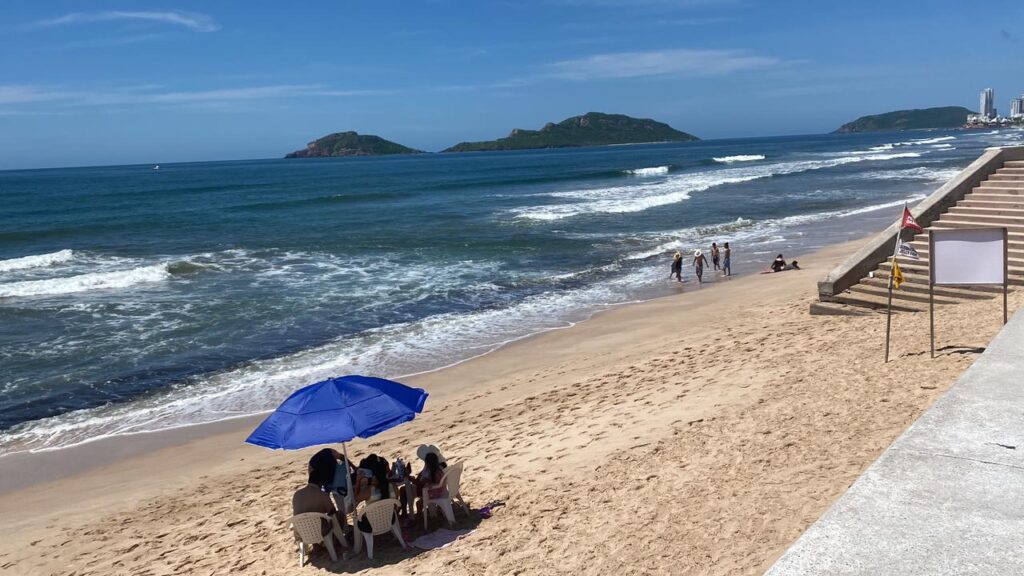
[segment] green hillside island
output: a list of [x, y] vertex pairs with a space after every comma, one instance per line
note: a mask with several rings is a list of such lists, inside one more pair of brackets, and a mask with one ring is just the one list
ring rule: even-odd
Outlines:
[[335, 157], [354, 156], [369, 156], [403, 154], [415, 154], [423, 152], [384, 139], [374, 135], [361, 135], [352, 131], [331, 134], [309, 143], [306, 149], [300, 150], [287, 154], [285, 158]]
[[902, 110], [875, 115], [863, 116], [838, 128], [835, 133], [865, 132], [874, 131], [892, 131], [937, 128], [954, 128], [962, 126], [966, 123], [967, 115], [974, 113], [965, 107], [955, 106], [922, 109]]
[[549, 123], [539, 130], [514, 129], [508, 137], [490, 141], [460, 143], [443, 151], [445, 152], [487, 151], [592, 146], [662, 142], [680, 142], [700, 140], [695, 136], [674, 129], [666, 124], [649, 119], [638, 119], [623, 115], [591, 112], [580, 116], [571, 117], [556, 124]]

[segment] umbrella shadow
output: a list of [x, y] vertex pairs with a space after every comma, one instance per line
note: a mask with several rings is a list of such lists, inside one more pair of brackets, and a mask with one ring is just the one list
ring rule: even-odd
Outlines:
[[368, 559], [365, 546], [359, 553], [355, 555], [350, 533], [348, 537], [348, 548], [338, 549], [339, 559], [332, 563], [327, 553], [321, 546], [317, 546], [309, 560], [309, 564], [329, 572], [339, 574], [354, 573], [371, 568], [377, 568], [395, 564], [430, 551], [414, 547], [410, 544], [419, 537], [444, 527], [456, 530], [472, 530], [478, 527], [483, 521], [478, 509], [471, 507], [467, 516], [460, 508], [455, 507], [455, 524], [449, 527], [440, 514], [431, 517], [430, 527], [427, 531], [423, 529], [422, 517], [417, 516], [410, 526], [402, 528], [407, 548], [402, 548], [395, 537], [390, 533], [374, 536], [374, 559]]

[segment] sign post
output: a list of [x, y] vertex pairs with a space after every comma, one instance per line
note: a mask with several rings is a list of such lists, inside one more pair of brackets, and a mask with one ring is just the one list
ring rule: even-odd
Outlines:
[[984, 228], [965, 228], [929, 230], [929, 309], [931, 358], [935, 356], [934, 286], [1003, 285], [1003, 324], [1008, 321], [1008, 229], [1004, 227], [988, 227]]

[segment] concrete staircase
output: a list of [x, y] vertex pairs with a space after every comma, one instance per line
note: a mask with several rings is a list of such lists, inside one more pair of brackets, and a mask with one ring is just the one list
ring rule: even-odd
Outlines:
[[[906, 281], [901, 288], [893, 291], [893, 310], [907, 312], [928, 310], [928, 244], [927, 229], [937, 229], [989, 227], [1006, 227], [1008, 231], [1009, 287], [1024, 286], [1024, 160], [1006, 160], [1002, 165], [953, 205], [949, 207], [928, 225], [925, 233], [916, 235], [910, 243], [922, 257], [918, 260], [901, 257], [897, 258]], [[859, 281], [840, 293], [828, 296], [827, 301], [870, 308], [885, 308], [887, 301], [887, 286], [891, 265], [885, 260]], [[1003, 288], [995, 286], [946, 287], [934, 287], [934, 300], [937, 305], [953, 304], [960, 301], [994, 298], [1000, 296]], [[889, 235], [888, 250], [891, 255], [894, 237]]]

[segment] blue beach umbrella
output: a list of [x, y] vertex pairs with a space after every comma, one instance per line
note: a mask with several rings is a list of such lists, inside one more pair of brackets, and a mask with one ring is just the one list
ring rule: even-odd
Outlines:
[[[245, 442], [267, 448], [293, 450], [319, 445], [341, 443], [348, 463], [347, 450], [343, 444], [357, 437], [367, 438], [413, 419], [417, 413], [421, 413], [428, 394], [422, 389], [409, 387], [394, 381], [366, 376], [351, 375], [327, 380], [301, 388], [292, 394], [249, 435]], [[351, 495], [351, 481], [348, 477], [349, 491]]]
[[417, 413], [421, 413], [428, 394], [423, 390], [380, 378], [352, 375], [327, 380], [301, 388], [290, 396], [249, 435], [245, 442], [273, 449], [295, 450], [317, 445], [349, 442], [356, 437], [366, 438], [413, 419]]

